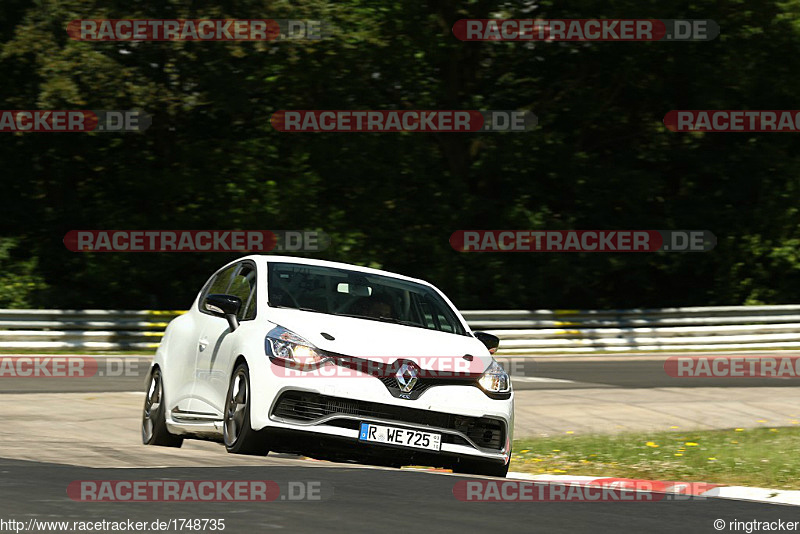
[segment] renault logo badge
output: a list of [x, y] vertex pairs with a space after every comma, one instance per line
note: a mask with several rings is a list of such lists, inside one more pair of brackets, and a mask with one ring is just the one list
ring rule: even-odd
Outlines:
[[402, 392], [407, 393], [411, 391], [417, 382], [419, 373], [418, 367], [413, 362], [404, 362], [394, 375], [398, 386]]

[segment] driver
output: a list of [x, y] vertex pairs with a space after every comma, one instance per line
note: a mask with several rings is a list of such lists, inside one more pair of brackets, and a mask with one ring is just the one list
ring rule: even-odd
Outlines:
[[384, 296], [372, 296], [370, 297], [363, 297], [357, 301], [353, 309], [355, 314], [378, 319], [382, 317], [391, 318], [395, 318], [393, 312], [392, 307], [388, 299]]

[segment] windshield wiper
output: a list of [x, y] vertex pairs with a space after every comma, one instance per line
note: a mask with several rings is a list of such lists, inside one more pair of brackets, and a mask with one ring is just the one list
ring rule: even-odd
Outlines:
[[331, 315], [355, 318], [370, 319], [374, 319], [374, 317], [371, 317], [362, 315], [343, 313], [331, 313]]
[[410, 321], [402, 320], [391, 317], [380, 316], [376, 319], [383, 322], [387, 322], [391, 323], [404, 325], [409, 326], [419, 326], [418, 324]]
[[291, 309], [309, 312], [322, 313], [327, 313], [322, 311], [315, 309], [304, 307], [285, 306], [285, 305], [272, 304], [268, 302], [268, 306], [272, 307], [284, 309]]
[[379, 317], [363, 315], [353, 314], [340, 313], [336, 313], [332, 315], [356, 318], [366, 319], [371, 320], [391, 323], [404, 325], [409, 326], [422, 326], [418, 324], [408, 321], [398, 319], [391, 317], [381, 316]]

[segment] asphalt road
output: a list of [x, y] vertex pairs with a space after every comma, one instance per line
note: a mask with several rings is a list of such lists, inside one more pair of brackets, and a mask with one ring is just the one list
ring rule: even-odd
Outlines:
[[[800, 508], [717, 499], [685, 501], [580, 503], [576, 502], [517, 502], [503, 503], [458, 501], [453, 494], [453, 486], [461, 477], [447, 474], [367, 468], [268, 466], [137, 469], [100, 469], [0, 459], [0, 519], [67, 521], [151, 521], [182, 518], [225, 519], [225, 532], [371, 532], [388, 531], [417, 532], [543, 532], [552, 533], [602, 532], [715, 532], [712, 524], [715, 519], [731, 520], [800, 521]], [[290, 482], [313, 482], [323, 489], [320, 500], [296, 502], [277, 499], [272, 502], [175, 503], [171, 502], [77, 502], [68, 497], [65, 490], [73, 480], [271, 480], [283, 488]]]
[[[515, 389], [572, 389], [592, 387], [637, 388], [655, 388], [734, 387], [800, 387], [800, 379], [790, 378], [751, 378], [747, 377], [713, 378], [708, 377], [682, 378], [668, 376], [664, 369], [664, 360], [646, 360], [598, 359], [594, 360], [582, 359], [576, 361], [535, 359], [524, 361], [517, 360], [507, 367], [513, 371], [511, 379], [518, 378], [514, 383]], [[555, 379], [552, 381], [540, 381], [536, 379]], [[529, 378], [535, 381], [528, 382]]]

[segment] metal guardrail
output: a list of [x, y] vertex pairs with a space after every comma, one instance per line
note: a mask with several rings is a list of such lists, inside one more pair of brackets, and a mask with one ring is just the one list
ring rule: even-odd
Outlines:
[[[800, 305], [781, 305], [777, 306], [734, 306], [612, 310], [484, 310], [462, 311], [472, 329], [486, 331], [501, 337], [500, 354], [623, 352], [670, 350], [718, 350], [792, 348], [800, 348]], [[0, 310], [0, 349], [155, 350], [168, 322], [183, 311], [79, 310]]]
[[732, 306], [610, 310], [550, 310], [466, 311], [462, 313], [472, 329], [487, 331], [501, 338], [500, 350], [501, 354], [623, 352], [673, 350], [726, 350], [788, 348], [800, 348], [800, 305], [778, 305], [774, 306]]
[[182, 311], [161, 311], [147, 310], [141, 311], [119, 310], [22, 310], [0, 309], [0, 349], [59, 349], [92, 350], [128, 350], [153, 351], [157, 346], [169, 321], [185, 312]]

